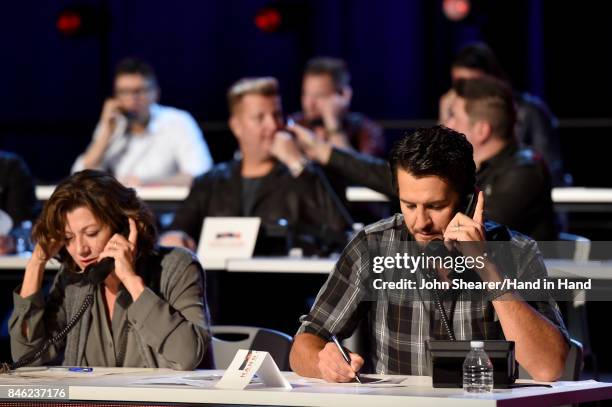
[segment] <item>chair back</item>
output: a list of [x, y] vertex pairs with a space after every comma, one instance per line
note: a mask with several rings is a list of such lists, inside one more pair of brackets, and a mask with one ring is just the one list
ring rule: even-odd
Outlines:
[[588, 261], [589, 259], [591, 247], [591, 240], [585, 237], [578, 235], [569, 233], [561, 232], [558, 237], [559, 237], [559, 241], [569, 241], [574, 242], [573, 248], [574, 248], [571, 259], [575, 261]]
[[286, 371], [290, 370], [289, 361], [289, 355], [292, 344], [292, 338], [288, 335], [279, 331], [265, 328], [244, 326], [233, 326], [218, 325], [210, 327], [213, 337], [212, 344], [214, 364], [217, 369], [227, 369], [239, 349], [245, 349], [259, 351], [266, 351], [271, 355], [281, 371]]

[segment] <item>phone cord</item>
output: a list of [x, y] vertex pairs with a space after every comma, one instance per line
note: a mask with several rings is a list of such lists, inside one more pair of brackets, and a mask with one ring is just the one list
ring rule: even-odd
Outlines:
[[[431, 289], [431, 293], [434, 304], [436, 308], [440, 314], [440, 321], [450, 340], [455, 341], [456, 338], [452, 329], [451, 329], [449, 321], [443, 304], [440, 299], [439, 294], [437, 289]], [[434, 280], [434, 278], [428, 270], [426, 273], [429, 280]]]
[[440, 319], [443, 326], [450, 340], [455, 341], [456, 339], [453, 331], [450, 326], [448, 318], [444, 307], [442, 303], [436, 290], [434, 290], [433, 298], [435, 306], [439, 310], [440, 314]]
[[42, 355], [50, 346], [55, 344], [63, 339], [77, 323], [87, 310], [93, 303], [93, 294], [87, 294], [83, 303], [73, 318], [69, 321], [65, 327], [54, 336], [47, 340], [39, 349], [32, 353], [23, 357], [13, 364], [3, 363], [0, 366], [0, 373], [6, 373], [17, 368], [29, 365], [41, 357]]

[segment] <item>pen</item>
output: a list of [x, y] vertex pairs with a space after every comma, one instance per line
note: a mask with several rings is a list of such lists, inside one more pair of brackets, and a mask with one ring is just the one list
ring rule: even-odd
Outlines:
[[[335, 335], [331, 335], [331, 339], [335, 344], [339, 350], [343, 358], [349, 365], [350, 367], [351, 363], [351, 362], [350, 358], [344, 350], [344, 349], [339, 342], [336, 336]], [[361, 384], [361, 380], [359, 378], [358, 373], [355, 373], [355, 380], [359, 383]]]
[[68, 371], [73, 372], [93, 372], [93, 368], [91, 367], [70, 367], [69, 366]]

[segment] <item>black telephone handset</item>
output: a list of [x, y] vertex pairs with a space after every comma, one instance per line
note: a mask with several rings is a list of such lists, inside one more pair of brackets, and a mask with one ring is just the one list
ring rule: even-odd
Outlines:
[[101, 260], [97, 263], [89, 265], [85, 268], [84, 272], [92, 285], [97, 285], [103, 282], [106, 278], [114, 269], [115, 261], [114, 263], [114, 258], [106, 257]]
[[[473, 218], [475, 211], [478, 198], [479, 190], [475, 187], [473, 191], [463, 197], [462, 202], [464, 204], [458, 212], [459, 212], [471, 218]], [[443, 256], [450, 255], [455, 256], [461, 254], [454, 249], [449, 251], [443, 243], [443, 239], [434, 239], [428, 246], [426, 250], [428, 253], [428, 255], [435, 256]]]
[[[103, 282], [110, 273], [114, 270], [115, 262], [114, 258], [110, 257], [105, 257], [98, 262], [94, 264], [89, 265], [85, 268], [84, 273], [87, 277], [92, 285], [97, 285]], [[129, 224], [126, 219], [126, 222], [122, 225], [122, 229], [119, 233], [127, 238], [129, 235]]]
[[478, 198], [478, 196], [479, 190], [475, 188], [473, 192], [470, 193], [465, 197], [464, 202], [466, 202], [464, 209], [464, 210], [460, 212], [471, 218], [473, 218], [475, 211]]
[[136, 120], [137, 120], [138, 116], [136, 112], [131, 110], [128, 110], [120, 106], [117, 109], [119, 115], [121, 115], [126, 121], [129, 126], [132, 123]]
[[[133, 122], [138, 119], [138, 115], [136, 111], [127, 109], [120, 104], [117, 104], [114, 110], [115, 118], [119, 118], [119, 117], [123, 118], [121, 120], [125, 119], [126, 123], [129, 125]], [[114, 96], [109, 97], [117, 101], [117, 98]]]
[[128, 123], [130, 123], [136, 120], [138, 117], [137, 113], [123, 109], [121, 109], [121, 113], [126, 119]]

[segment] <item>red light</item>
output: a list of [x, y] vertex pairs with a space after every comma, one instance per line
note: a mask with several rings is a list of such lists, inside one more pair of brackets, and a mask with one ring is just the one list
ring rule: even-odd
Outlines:
[[255, 25], [262, 31], [270, 33], [274, 32], [278, 30], [282, 22], [281, 14], [277, 9], [271, 8], [264, 8], [257, 13], [255, 17]]
[[73, 11], [63, 11], [59, 16], [57, 20], [56, 26], [59, 31], [65, 35], [72, 35], [81, 29], [82, 25], [82, 20], [81, 16], [77, 13]]
[[469, 0], [443, 0], [443, 9], [444, 13], [449, 20], [454, 21], [459, 21], [463, 19], [468, 15], [470, 11], [471, 5]]

